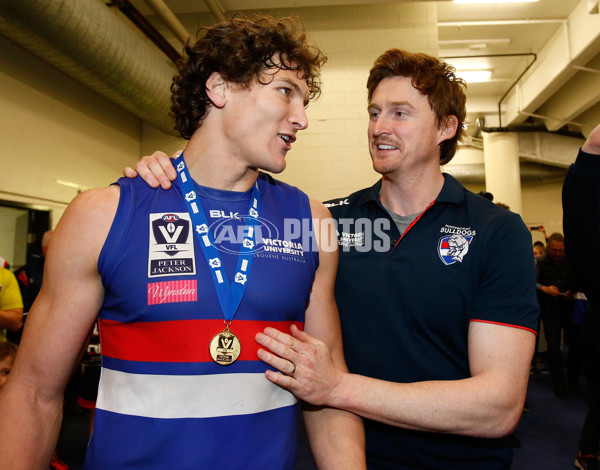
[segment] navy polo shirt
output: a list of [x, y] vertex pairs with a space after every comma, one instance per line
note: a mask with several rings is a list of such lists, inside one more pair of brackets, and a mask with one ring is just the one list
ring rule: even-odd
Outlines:
[[[340, 259], [336, 284], [336, 300], [340, 313], [346, 361], [351, 372], [388, 381], [404, 383], [432, 380], [455, 380], [469, 377], [467, 338], [470, 321], [476, 321], [507, 325], [536, 332], [539, 314], [535, 286], [535, 275], [530, 233], [520, 217], [467, 190], [452, 176], [444, 174], [445, 182], [438, 197], [401, 236], [391, 218], [379, 201], [381, 182], [344, 198], [326, 202], [337, 224]], [[421, 468], [492, 469], [509, 468], [512, 452], [504, 440], [484, 439], [410, 431], [366, 420], [368, 468]]]

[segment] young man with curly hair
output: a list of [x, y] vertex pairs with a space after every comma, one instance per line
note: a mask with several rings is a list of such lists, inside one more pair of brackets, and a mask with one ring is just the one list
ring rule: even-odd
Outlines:
[[[278, 181], [259, 170], [280, 173], [298, 132], [308, 127], [305, 106], [319, 91], [319, 70], [326, 58], [307, 41], [299, 20], [240, 16], [202, 30], [196, 42], [187, 46], [172, 87], [172, 110], [179, 133], [190, 142], [176, 163], [178, 179], [169, 191], [149, 188], [142, 180], [120, 179], [116, 185], [82, 193], [70, 205], [58, 225], [47, 258], [43, 288], [32, 310], [13, 373], [0, 395], [0, 454], [3, 468], [39, 468], [54, 448], [61, 419], [62, 393], [95, 321], [99, 324], [102, 353], [102, 369], [93, 431], [86, 457], [86, 469], [210, 469], [222, 467], [264, 470], [293, 469], [296, 451], [295, 420], [298, 403], [293, 395], [265, 379], [266, 365], [258, 359], [255, 335], [268, 326], [287, 332], [295, 324], [329, 345], [336, 365], [345, 371], [338, 315], [332, 295], [338, 259], [334, 232], [328, 225], [331, 216], [325, 207], [295, 188]], [[318, 467], [325, 469], [364, 468], [364, 438], [361, 420], [354, 414], [326, 407], [305, 407], [304, 416]]]

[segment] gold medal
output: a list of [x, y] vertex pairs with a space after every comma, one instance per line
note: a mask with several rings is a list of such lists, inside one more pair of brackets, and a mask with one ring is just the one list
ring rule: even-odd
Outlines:
[[239, 339], [230, 330], [228, 325], [222, 332], [213, 337], [210, 343], [209, 348], [212, 359], [218, 364], [223, 365], [229, 365], [236, 361], [240, 354], [241, 350], [241, 345]]

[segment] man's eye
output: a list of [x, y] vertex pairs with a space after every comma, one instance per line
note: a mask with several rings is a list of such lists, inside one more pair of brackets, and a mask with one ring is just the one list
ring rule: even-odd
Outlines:
[[291, 89], [286, 87], [280, 87], [279, 89], [283, 94], [288, 95], [291, 93]]

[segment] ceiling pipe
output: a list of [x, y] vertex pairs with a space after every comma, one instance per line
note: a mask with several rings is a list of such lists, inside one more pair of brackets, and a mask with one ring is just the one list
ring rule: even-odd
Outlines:
[[227, 20], [225, 14], [225, 10], [221, 5], [218, 0], [204, 0], [207, 6], [217, 22], [224, 22]]
[[505, 93], [498, 102], [498, 117], [499, 127], [502, 127], [501, 106], [502, 101], [504, 100], [509, 93], [516, 85], [525, 74], [537, 60], [537, 54], [533, 53], [525, 53], [521, 55], [531, 55], [534, 57], [532, 61], [519, 76], [511, 85]]
[[[476, 135], [480, 132], [493, 133], [540, 133], [551, 134], [582, 139], [583, 135], [579, 132], [571, 131], [567, 129], [560, 129], [556, 131], [549, 131], [544, 125], [523, 125], [503, 127], [485, 127], [485, 117], [481, 116], [476, 119]], [[543, 116], [523, 112], [522, 114], [529, 115], [529, 116], [543, 118]], [[545, 118], [552, 119], [546, 116]]]
[[571, 65], [570, 67], [575, 69], [578, 70], [591, 73], [600, 74], [600, 70], [595, 69], [587, 67], [579, 66], [575, 65]]
[[164, 2], [163, 0], [145, 0], [146, 4], [157, 14], [166, 25], [175, 35], [185, 47], [192, 36], [189, 32], [177, 18], [175, 15]]
[[561, 19], [525, 19], [523, 20], [497, 20], [475, 21], [442, 22], [437, 23], [437, 27], [459, 27], [457, 28], [473, 26], [493, 26], [533, 24], [553, 24], [564, 23], [565, 20]]
[[140, 40], [139, 34], [126, 24], [116, 11], [106, 7], [104, 3], [96, 0], [1, 0], [0, 5], [0, 34], [94, 91], [112, 101], [147, 123], [168, 134], [177, 135], [173, 128], [173, 122], [169, 114], [171, 93], [170, 88], [175, 69], [152, 44]]
[[[523, 183], [546, 183], [563, 180], [567, 172], [567, 168], [563, 168], [555, 167], [535, 162], [521, 161], [519, 166], [520, 168], [520, 178]], [[444, 171], [452, 175], [463, 184], [485, 184], [485, 168], [484, 164], [450, 164], [444, 166]]]
[[[581, 127], [590, 127], [589, 124], [582, 123], [568, 120], [561, 119], [554, 117], [547, 116], [533, 113], [526, 112], [522, 110], [518, 110], [519, 114], [536, 118], [544, 120], [549, 120], [553, 121], [562, 122], [563, 125], [570, 124]], [[551, 133], [566, 135], [573, 137], [577, 137], [581, 138], [584, 136], [580, 133], [568, 131], [563, 131], [559, 130], [557, 131], [552, 131]], [[546, 130], [547, 133], [551, 131]]]
[[451, 56], [441, 57], [441, 59], [453, 59], [476, 58], [505, 57], [530, 56], [534, 56], [533, 60], [525, 69], [519, 76], [511, 85], [506, 92], [500, 99], [498, 103], [498, 113], [499, 127], [502, 128], [501, 109], [501, 103], [518, 82], [537, 60], [537, 54], [531, 52], [529, 53], [520, 53], [500, 54], [478, 55]]
[[115, 6], [153, 42], [169, 59], [175, 63], [182, 57], [179, 53], [154, 27], [130, 2], [129, 0], [114, 0], [106, 5], [108, 6]]

